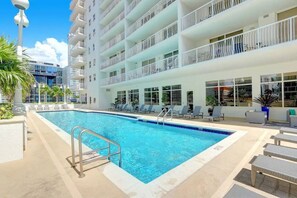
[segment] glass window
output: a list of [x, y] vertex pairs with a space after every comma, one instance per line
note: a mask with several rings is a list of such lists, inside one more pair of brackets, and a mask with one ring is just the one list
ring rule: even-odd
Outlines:
[[133, 89], [135, 90], [128, 90], [128, 101], [129, 103], [136, 102], [134, 103], [139, 104], [139, 90], [137, 89]]
[[252, 99], [253, 101], [252, 94], [252, 78], [250, 77], [247, 77], [243, 78], [236, 78], [235, 81], [235, 105], [238, 106], [251, 106], [252, 104]]
[[282, 74], [274, 74], [270, 75], [265, 75], [261, 76], [261, 95], [265, 95], [264, 94], [266, 90], [271, 90], [274, 95], [278, 96], [279, 100], [276, 102], [272, 103], [271, 107], [282, 107]]
[[181, 85], [175, 85], [171, 86], [166, 86], [162, 87], [162, 103], [164, 103], [166, 105], [181, 105]]
[[89, 76], [89, 82], [93, 81], [92, 80], [91, 78], [93, 77], [90, 75]]
[[125, 104], [126, 102], [126, 91], [118, 91], [117, 93], [117, 97], [120, 104]]
[[273, 74], [271, 75], [265, 75], [261, 76], [261, 83], [267, 82], [271, 82], [280, 81], [282, 80], [281, 74]]
[[91, 68], [91, 61], [89, 61], [89, 68]]
[[93, 78], [95, 82], [96, 80], [96, 74], [93, 74]]
[[144, 89], [144, 93], [145, 103], [147, 105], [159, 105], [159, 89], [158, 87], [154, 87], [152, 88], [148, 88]]
[[95, 14], [93, 14], [93, 21], [95, 21]]
[[289, 73], [284, 73], [284, 106], [287, 107], [297, 107], [297, 72], [293, 72]]

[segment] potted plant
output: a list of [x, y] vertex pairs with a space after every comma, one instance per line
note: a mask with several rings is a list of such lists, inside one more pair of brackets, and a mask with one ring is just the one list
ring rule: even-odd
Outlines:
[[215, 96], [210, 95], [206, 97], [206, 104], [207, 106], [211, 106], [208, 110], [209, 115], [212, 116], [213, 110], [215, 105], [216, 106], [218, 105], [218, 101], [217, 98], [213, 97]]
[[262, 93], [259, 97], [255, 97], [253, 101], [256, 103], [261, 104], [262, 110], [262, 111], [266, 112], [267, 116], [267, 120], [269, 120], [269, 107], [271, 107], [271, 104], [277, 101], [278, 101], [279, 97], [277, 95], [273, 94], [272, 90], [268, 89], [265, 90], [263, 96]]

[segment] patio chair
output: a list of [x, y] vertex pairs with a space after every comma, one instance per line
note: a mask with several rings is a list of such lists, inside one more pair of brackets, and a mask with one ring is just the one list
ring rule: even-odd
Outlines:
[[181, 111], [173, 114], [174, 116], [183, 117], [184, 116], [188, 113], [188, 109], [189, 109], [188, 105], [184, 105]]
[[297, 117], [295, 109], [288, 109], [287, 112], [287, 120], [289, 123], [290, 127], [297, 127]]
[[187, 114], [183, 117], [187, 118], [191, 118], [189, 119], [197, 117], [199, 118], [200, 115], [203, 119], [203, 112], [199, 112], [201, 111], [201, 106], [195, 106], [193, 112], [194, 113]]
[[60, 110], [60, 106], [57, 104], [54, 105], [54, 110]]
[[220, 120], [220, 118], [223, 118], [224, 120], [224, 116], [221, 112], [222, 108], [221, 106], [215, 106], [213, 110], [212, 116], [208, 116], [204, 118], [212, 121], [212, 122], [216, 119]]
[[291, 183], [297, 183], [297, 164], [295, 163], [279, 159], [266, 156], [262, 155], [258, 155], [251, 165], [251, 178], [252, 186], [255, 186], [256, 180], [256, 176], [257, 172], [259, 172], [287, 181]]
[[140, 112], [143, 112], [144, 111], [145, 105], [143, 104], [139, 106], [138, 105], [138, 110], [136, 111]]
[[144, 111], [147, 113], [149, 113], [154, 112], [153, 107], [153, 105], [149, 105], [149, 107]]
[[236, 184], [235, 183], [232, 187], [227, 193], [224, 197], [225, 198], [240, 198], [238, 197], [243, 198], [265, 198], [264, 196], [260, 195], [257, 193], [249, 190], [243, 187]]
[[43, 110], [43, 106], [42, 105], [38, 105], [37, 108], [38, 111], [42, 111]]
[[115, 108], [116, 111], [121, 111], [121, 110], [123, 106], [123, 104], [118, 104]]
[[36, 110], [36, 108], [34, 104], [32, 104], [29, 106], [29, 110]]
[[45, 105], [44, 106], [44, 110], [50, 110], [49, 105], [47, 104]]
[[121, 111], [127, 111], [128, 104], [124, 104], [120, 110]]
[[281, 127], [280, 130], [281, 135], [282, 134], [286, 133], [293, 134], [297, 135], [297, 129], [286, 127]]
[[281, 141], [283, 141], [293, 143], [297, 143], [297, 136], [293, 135], [289, 135], [278, 133], [280, 134], [278, 134], [273, 137], [275, 145], [280, 145]]
[[293, 148], [292, 148], [281, 146], [270, 144], [269, 143], [265, 149], [264, 148], [263, 154], [267, 156], [271, 156], [280, 158], [297, 162], [297, 149]]

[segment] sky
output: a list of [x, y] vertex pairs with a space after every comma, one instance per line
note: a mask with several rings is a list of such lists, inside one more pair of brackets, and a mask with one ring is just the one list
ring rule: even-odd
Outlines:
[[[26, 15], [29, 21], [29, 26], [23, 30], [23, 46], [26, 50], [26, 53], [33, 59], [39, 61], [43, 61], [57, 63], [67, 67], [68, 61], [67, 63], [68, 57], [67, 37], [71, 24], [69, 19], [71, 11], [69, 10], [70, 0], [29, 0], [30, 6], [25, 12]], [[10, 0], [1, 0], [0, 7], [0, 36], [5, 36], [9, 41], [17, 43], [18, 31], [17, 27], [14, 23], [14, 16], [18, 13], [18, 9], [13, 6]]]

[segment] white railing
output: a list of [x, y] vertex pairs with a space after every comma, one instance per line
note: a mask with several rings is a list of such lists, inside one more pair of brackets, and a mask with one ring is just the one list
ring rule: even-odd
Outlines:
[[104, 34], [111, 29], [122, 20], [125, 16], [124, 10], [123, 13], [122, 11], [118, 17], [117, 17], [106, 26], [102, 31], [102, 35]]
[[161, 72], [162, 72], [178, 68], [178, 55], [176, 55], [171, 57], [170, 57], [142, 67], [131, 71], [127, 72], [127, 81], [147, 76]]
[[297, 16], [261, 27], [241, 34], [222, 40], [188, 51], [183, 54], [183, 66], [201, 62], [218, 58], [223, 57], [254, 50], [275, 45], [286, 42], [296, 40], [297, 38]]
[[175, 22], [173, 23], [161, 30], [156, 33], [143, 41], [142, 41], [138, 43], [130, 49], [128, 53], [128, 57], [130, 57], [143, 51], [155, 45], [160, 42], [165, 40], [176, 34], [177, 34], [178, 29], [177, 26], [177, 22]]
[[71, 58], [72, 65], [73, 64], [82, 62], [81, 63], [85, 62], [84, 61], [84, 58], [82, 56], [78, 56], [74, 58]]
[[125, 53], [122, 53], [112, 58], [107, 60], [103, 63], [102, 62], [101, 69], [103, 69], [109, 67], [118, 63], [124, 60], [125, 58]]
[[110, 4], [109, 5], [105, 10], [104, 8], [104, 11], [101, 15], [101, 19], [102, 19], [114, 8], [116, 4], [117, 4], [122, 0], [115, 0]]
[[72, 76], [79, 77], [84, 76], [84, 70], [82, 69], [73, 69], [72, 72]]
[[80, 0], [75, 4], [75, 6], [73, 8], [73, 10], [71, 14], [70, 17], [70, 19], [74, 19], [75, 17], [79, 12], [76, 11], [78, 10], [74, 10], [76, 8], [80, 8], [84, 9], [84, 2]]
[[76, 82], [69, 88], [72, 90], [81, 90], [86, 89], [86, 85], [84, 83]]
[[101, 84], [104, 85], [109, 85], [122, 82], [125, 81], [126, 77], [125, 79], [125, 73], [121, 74], [119, 74], [119, 75], [103, 79], [102, 78]]
[[184, 30], [205, 20], [228, 9], [237, 5], [247, 0], [212, 0], [212, 1], [202, 6], [190, 13], [186, 15], [182, 18], [182, 29]]
[[127, 9], [126, 14], [128, 14], [143, 0], [134, 0], [128, 5]]
[[131, 25], [128, 29], [128, 35], [132, 34], [135, 31], [146, 23], [162, 11], [168, 6], [176, 0], [162, 0], [159, 2], [154, 6], [139, 19]]
[[85, 46], [83, 41], [79, 41], [76, 45], [73, 46], [71, 50], [72, 50], [72, 51], [80, 48], [84, 48]]
[[116, 36], [109, 41], [102, 47], [101, 51], [105, 51], [105, 50], [110, 48], [121, 41], [124, 40], [125, 36], [125, 34], [123, 31], [121, 34]]

